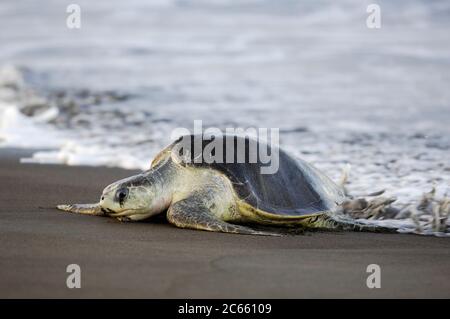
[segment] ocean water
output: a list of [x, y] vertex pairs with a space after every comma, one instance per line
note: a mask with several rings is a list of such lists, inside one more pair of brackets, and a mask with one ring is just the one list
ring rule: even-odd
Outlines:
[[366, 27], [367, 7], [373, 1], [350, 1], [238, 0], [76, 1], [81, 7], [81, 29], [66, 28], [66, 3], [54, 0], [36, 1], [1, 0], [0, 8], [0, 146], [36, 148], [36, 153], [23, 162], [56, 163], [71, 165], [103, 165], [145, 169], [149, 167], [152, 157], [170, 141], [171, 132], [178, 127], [193, 129], [193, 120], [202, 120], [204, 127], [257, 127], [280, 128], [280, 145], [320, 168], [336, 181], [347, 163], [352, 166], [348, 188], [351, 193], [362, 194], [385, 188], [388, 195], [397, 197], [399, 204], [416, 203], [423, 193], [435, 186], [440, 197], [450, 190], [450, 2], [445, 0], [379, 1], [382, 21], [380, 30]]

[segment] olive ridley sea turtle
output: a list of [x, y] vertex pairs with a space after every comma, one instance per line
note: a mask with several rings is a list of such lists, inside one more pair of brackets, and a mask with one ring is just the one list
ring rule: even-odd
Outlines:
[[[60, 210], [84, 214], [115, 217], [121, 221], [138, 221], [165, 212], [169, 222], [177, 227], [230, 233], [264, 235], [281, 235], [288, 230], [321, 229], [393, 232], [396, 228], [364, 223], [351, 217], [389, 212], [393, 198], [377, 197], [368, 201], [364, 199], [354, 199], [346, 195], [343, 181], [339, 184], [335, 183], [312, 165], [287, 153], [281, 149], [247, 137], [232, 136], [212, 137], [207, 138], [202, 135], [189, 135], [180, 138], [161, 151], [152, 162], [150, 169], [139, 174], [116, 182], [106, 187], [98, 203], [90, 204], [57, 205]], [[257, 150], [262, 147], [266, 147], [270, 153], [276, 152], [278, 170], [271, 174], [262, 174], [261, 170], [267, 164], [262, 161]], [[211, 143], [220, 139], [222, 147], [211, 148]], [[245, 154], [243, 161], [238, 158]]]

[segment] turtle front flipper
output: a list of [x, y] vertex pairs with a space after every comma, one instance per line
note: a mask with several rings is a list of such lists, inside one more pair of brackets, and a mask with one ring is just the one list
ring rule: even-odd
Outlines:
[[81, 214], [92, 215], [100, 216], [104, 215], [99, 204], [100, 203], [95, 203], [91, 204], [77, 204], [57, 205], [57, 209], [64, 211]]
[[248, 227], [232, 224], [219, 219], [209, 210], [199, 197], [195, 195], [179, 201], [172, 204], [167, 213], [167, 218], [170, 223], [178, 227], [183, 228], [229, 233], [253, 235], [280, 236], [282, 234], [260, 231], [258, 231]]

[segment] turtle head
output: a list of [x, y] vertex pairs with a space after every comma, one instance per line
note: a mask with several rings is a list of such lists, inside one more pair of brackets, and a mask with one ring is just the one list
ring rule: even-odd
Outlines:
[[128, 217], [133, 220], [137, 220], [144, 219], [162, 212], [165, 208], [165, 198], [161, 191], [161, 187], [145, 174], [140, 174], [116, 182], [109, 185], [104, 189], [100, 199], [100, 206], [102, 212], [112, 217]]

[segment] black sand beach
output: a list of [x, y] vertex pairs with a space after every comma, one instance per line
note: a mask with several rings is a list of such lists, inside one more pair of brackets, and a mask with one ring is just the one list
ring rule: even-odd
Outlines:
[[[143, 223], [121, 223], [112, 219], [78, 215], [60, 212], [53, 208], [58, 203], [96, 201], [104, 186], [134, 172], [119, 169], [25, 164], [19, 164], [17, 151], [0, 150], [0, 298], [44, 298], [112, 297], [121, 298], [139, 297], [162, 298], [264, 298], [377, 297], [426, 298], [431, 297], [450, 298], [450, 240], [446, 238], [424, 237], [413, 235], [356, 233], [316, 233], [278, 238], [234, 235], [177, 229], [160, 219]], [[66, 284], [66, 266], [73, 263], [80, 264], [82, 273], [81, 289], [67, 289]], [[381, 289], [367, 289], [366, 284], [366, 266], [374, 263], [380, 265], [382, 273]]]

